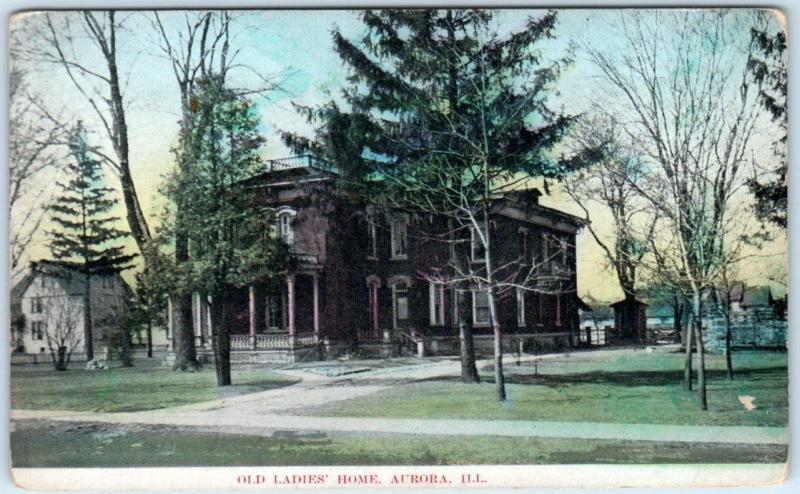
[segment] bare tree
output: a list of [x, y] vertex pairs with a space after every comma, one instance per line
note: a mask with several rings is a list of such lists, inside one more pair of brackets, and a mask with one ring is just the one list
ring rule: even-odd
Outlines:
[[[91, 151], [116, 173], [120, 182], [129, 228], [141, 252], [145, 254], [147, 243], [151, 240], [150, 230], [141, 207], [130, 169], [128, 127], [126, 113], [125, 85], [127, 81], [118, 64], [119, 35], [127, 17], [120, 18], [115, 11], [87, 11], [76, 12], [55, 12], [42, 14], [31, 20], [26, 27], [18, 36], [26, 36], [26, 41], [17, 40], [18, 56], [29, 61], [59, 65], [73, 85], [97, 118], [113, 150], [113, 155], [105, 152], [100, 148], [95, 148]], [[101, 60], [95, 64], [90, 60]]]
[[48, 285], [47, 294], [44, 298], [43, 312], [45, 317], [44, 324], [44, 331], [49, 353], [55, 369], [62, 372], [68, 368], [73, 350], [83, 347], [83, 337], [82, 333], [84, 312], [83, 301], [81, 295], [70, 295], [63, 290], [58, 283], [51, 280]]
[[[646, 170], [645, 163], [635, 150], [625, 146], [618, 137], [622, 132], [620, 125], [613, 116], [597, 109], [594, 114], [583, 116], [570, 134], [577, 152], [583, 149], [603, 149], [604, 158], [565, 180], [563, 189], [580, 208], [586, 221], [586, 227], [612, 267], [624, 296], [622, 334], [633, 336], [634, 324], [638, 307], [635, 302], [640, 275], [639, 269], [647, 249], [648, 239], [653, 235], [658, 216], [648, 205], [637, 189], [646, 186]], [[592, 222], [592, 211], [596, 212], [599, 206], [611, 214], [611, 224], [602, 221], [599, 225]], [[635, 335], [641, 343], [644, 335], [639, 333]]]
[[29, 247], [39, 232], [45, 216], [45, 209], [42, 198], [46, 188], [36, 186], [42, 183], [37, 180], [45, 170], [52, 169], [63, 155], [59, 146], [64, 140], [66, 128], [59, 117], [47, 112], [40, 98], [30, 90], [26, 80], [27, 73], [17, 65], [12, 65], [9, 80], [10, 100], [9, 123], [9, 199], [10, 221], [9, 243], [10, 251], [10, 270], [12, 278], [18, 274]]
[[653, 185], [650, 190], [638, 189], [661, 215], [669, 248], [663, 251], [661, 271], [677, 285], [688, 287], [691, 294], [694, 337], [699, 358], [698, 384], [701, 409], [707, 410], [704, 352], [701, 317], [704, 291], [711, 287], [725, 265], [732, 261], [724, 241], [733, 234], [731, 214], [744, 184], [742, 170], [748, 161], [757, 124], [762, 116], [758, 102], [758, 89], [751, 86], [746, 67], [750, 45], [747, 14], [721, 10], [703, 12], [673, 11], [629, 12], [621, 13], [616, 24], [622, 45], [619, 58], [593, 48], [589, 50], [590, 57], [605, 79], [625, 103], [625, 114], [619, 117], [629, 138], [638, 143], [653, 165], [649, 179]]

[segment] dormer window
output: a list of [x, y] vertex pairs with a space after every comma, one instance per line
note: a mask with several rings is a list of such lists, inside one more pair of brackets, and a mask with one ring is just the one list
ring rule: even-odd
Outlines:
[[280, 210], [276, 215], [277, 219], [277, 231], [279, 236], [283, 242], [292, 247], [294, 241], [293, 220], [296, 215], [295, 211], [289, 208]]
[[390, 232], [391, 238], [391, 255], [392, 259], [407, 259], [407, 227], [408, 221], [406, 217], [400, 216], [392, 220]]

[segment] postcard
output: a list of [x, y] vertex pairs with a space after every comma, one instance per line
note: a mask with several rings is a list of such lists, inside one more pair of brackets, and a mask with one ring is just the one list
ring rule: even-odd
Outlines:
[[64, 10], [17, 12], [10, 20], [9, 248], [12, 477], [21, 488], [40, 490], [303, 489], [755, 486], [783, 482], [788, 450], [787, 36], [784, 14], [770, 9], [595, 9], [381, 8], [369, 10]]

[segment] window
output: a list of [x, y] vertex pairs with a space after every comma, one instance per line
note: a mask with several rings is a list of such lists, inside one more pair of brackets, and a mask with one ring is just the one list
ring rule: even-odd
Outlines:
[[561, 251], [561, 263], [565, 265], [566, 265], [567, 261], [568, 247], [568, 242], [566, 237], [560, 237], [559, 242], [559, 247]]
[[475, 290], [472, 292], [473, 300], [473, 323], [476, 325], [481, 325], [486, 326], [490, 324], [490, 313], [489, 308], [488, 293], [483, 290]]
[[407, 257], [407, 221], [404, 217], [403, 218], [395, 219], [391, 222], [391, 255], [393, 259], [403, 259]]
[[429, 298], [430, 320], [430, 324], [433, 326], [443, 326], [445, 317], [444, 296], [444, 285], [440, 283], [435, 283], [431, 282], [429, 285]]
[[375, 276], [369, 276], [367, 279], [368, 293], [369, 311], [370, 315], [371, 327], [376, 332], [379, 328], [379, 295], [380, 279]]
[[32, 324], [32, 337], [36, 340], [43, 340], [43, 337], [46, 330], [46, 326], [45, 322], [41, 321], [33, 321]]
[[293, 220], [296, 214], [296, 212], [290, 209], [284, 209], [277, 213], [277, 228], [278, 234], [282, 241], [291, 246], [293, 245], [294, 241]]
[[457, 242], [455, 229], [452, 220], [448, 220], [448, 238], [449, 258], [450, 262], [455, 263], [456, 261], [456, 244]]
[[517, 288], [516, 291], [517, 318], [517, 326], [522, 327], [526, 326], [526, 313], [525, 300], [526, 290], [522, 288]]
[[377, 237], [376, 226], [373, 218], [368, 218], [368, 222], [367, 229], [368, 227], [369, 249], [368, 258], [377, 259]]
[[[473, 262], [481, 261], [485, 261], [485, 250], [483, 241], [481, 239], [481, 235], [475, 227], [471, 227], [471, 257]], [[483, 229], [483, 226], [480, 227]]]
[[41, 297], [32, 297], [31, 300], [31, 313], [42, 313], [43, 311], [43, 302]]

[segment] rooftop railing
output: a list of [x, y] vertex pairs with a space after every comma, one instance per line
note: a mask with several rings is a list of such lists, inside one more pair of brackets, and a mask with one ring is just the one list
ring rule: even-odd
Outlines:
[[265, 165], [268, 172], [291, 169], [296, 168], [307, 167], [338, 174], [338, 169], [331, 163], [327, 161], [309, 154], [276, 159], [266, 161]]

